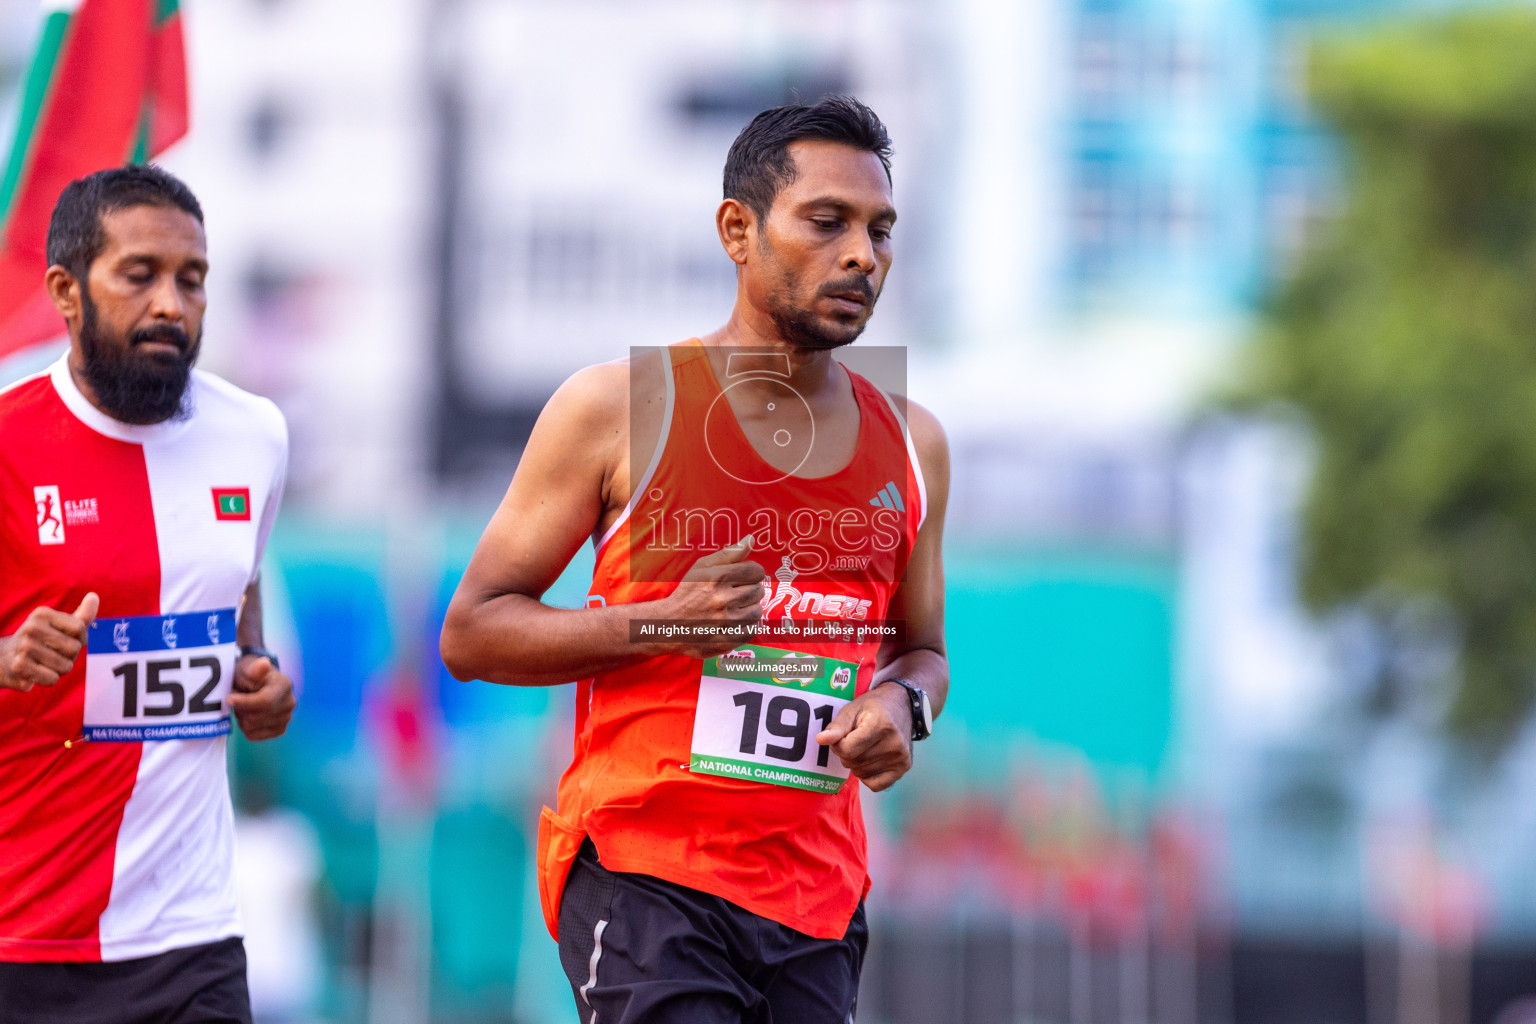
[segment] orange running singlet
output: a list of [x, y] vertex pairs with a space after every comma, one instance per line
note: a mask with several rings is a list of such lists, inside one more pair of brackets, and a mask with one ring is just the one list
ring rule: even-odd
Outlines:
[[699, 557], [754, 534], [752, 557], [767, 569], [763, 624], [780, 628], [768, 647], [760, 637], [732, 653], [737, 661], [797, 654], [824, 658], [821, 675], [740, 681], [720, 666], [729, 660], [660, 656], [578, 682], [573, 762], [560, 781], [557, 812], [543, 810], [539, 840], [540, 893], [547, 924], [555, 936], [564, 881], [583, 838], [590, 836], [604, 866], [613, 871], [642, 873], [707, 892], [816, 938], [840, 938], [869, 885], [858, 783], [814, 737], [842, 705], [871, 686], [879, 638], [792, 641], [783, 635], [816, 623], [843, 626], [883, 621], [924, 516], [926, 501], [917, 460], [896, 407], [877, 386], [849, 371], [861, 419], [854, 456], [843, 470], [815, 480], [783, 475], [761, 459], [739, 427], [701, 344], [695, 340], [661, 350], [671, 366], [661, 442], [623, 514], [599, 543], [589, 605], [633, 603], [664, 598]]

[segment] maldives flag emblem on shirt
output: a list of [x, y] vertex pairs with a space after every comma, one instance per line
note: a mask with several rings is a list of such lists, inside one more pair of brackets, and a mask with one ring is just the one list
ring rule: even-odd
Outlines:
[[216, 518], [221, 521], [249, 521], [251, 517], [249, 492], [249, 488], [211, 488]]

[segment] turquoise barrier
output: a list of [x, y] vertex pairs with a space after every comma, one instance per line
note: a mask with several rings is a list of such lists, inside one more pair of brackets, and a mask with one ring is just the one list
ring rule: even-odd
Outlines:
[[1080, 751], [1090, 762], [1111, 770], [1134, 769], [1155, 780], [1163, 771], [1173, 726], [1173, 643], [1176, 576], [1172, 561], [1135, 554], [995, 552], [958, 552], [947, 557], [946, 632], [953, 683], [946, 719], [963, 722], [970, 734], [1006, 744], [1020, 736]]

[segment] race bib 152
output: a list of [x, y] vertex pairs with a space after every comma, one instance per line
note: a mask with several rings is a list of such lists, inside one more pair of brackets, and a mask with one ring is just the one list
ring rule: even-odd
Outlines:
[[212, 738], [230, 732], [230, 717], [222, 702], [229, 695], [237, 652], [235, 610], [231, 608], [171, 615], [97, 619], [90, 627], [87, 651], [84, 732], [89, 740], [131, 742], [154, 740]]
[[815, 737], [853, 697], [858, 667], [851, 662], [752, 645], [747, 645], [704, 662], [696, 711], [689, 767], [691, 771], [828, 793], [837, 792], [850, 773], [828, 747], [816, 744]]

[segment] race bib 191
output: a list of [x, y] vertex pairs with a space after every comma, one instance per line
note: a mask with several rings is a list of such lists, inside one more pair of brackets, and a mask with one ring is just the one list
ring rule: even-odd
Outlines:
[[142, 616], [95, 620], [90, 627], [87, 650], [84, 734], [90, 741], [132, 741], [213, 738], [230, 732], [230, 719], [222, 701], [229, 695], [237, 654], [235, 609], [231, 608], [163, 616]]
[[816, 744], [815, 737], [853, 697], [858, 666], [849, 662], [746, 644], [722, 656], [704, 661], [691, 746], [690, 771], [829, 793], [836, 793], [850, 773], [828, 747]]

